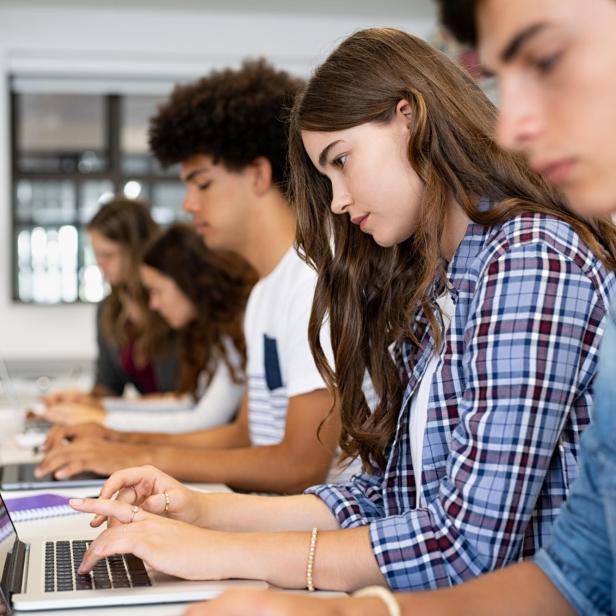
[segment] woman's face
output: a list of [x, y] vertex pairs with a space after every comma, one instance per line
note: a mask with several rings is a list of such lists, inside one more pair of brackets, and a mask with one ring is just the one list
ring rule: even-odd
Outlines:
[[388, 247], [401, 243], [412, 235], [416, 228], [419, 215], [419, 205], [424, 185], [410, 165], [408, 158], [409, 126], [409, 105], [403, 100], [398, 105], [393, 119], [386, 124], [376, 123], [367, 123], [348, 129], [332, 132], [302, 131], [303, 144], [315, 168], [330, 180], [332, 188], [331, 211], [336, 214], [348, 215], [350, 222], [358, 225], [363, 232], [371, 235], [377, 244]]
[[96, 261], [106, 281], [112, 286], [116, 286], [125, 281], [126, 260], [125, 251], [120, 243], [110, 240], [96, 230], [93, 229], [89, 231], [89, 236]]
[[187, 325], [196, 318], [196, 309], [192, 302], [181, 290], [172, 278], [163, 274], [159, 270], [143, 264], [140, 269], [141, 279], [143, 284], [149, 292], [149, 305], [152, 310], [160, 314], [173, 329], [181, 329]]
[[482, 0], [478, 5], [481, 63], [499, 79], [499, 102], [498, 139], [504, 147], [524, 153], [533, 167], [564, 192], [575, 209], [581, 214], [603, 217], [616, 210], [616, 51], [616, 0]]

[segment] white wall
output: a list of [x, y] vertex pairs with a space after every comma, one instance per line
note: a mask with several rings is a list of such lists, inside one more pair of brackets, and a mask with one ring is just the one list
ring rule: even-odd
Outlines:
[[0, 244], [1, 248], [0, 293], [0, 354], [9, 359], [94, 357], [93, 306], [25, 306], [12, 303], [10, 297], [10, 162], [8, 156], [8, 74], [61, 75], [198, 76], [213, 67], [239, 63], [246, 56], [264, 55], [279, 67], [305, 74], [348, 34], [360, 28], [379, 25], [395, 26], [426, 37], [433, 27], [433, 17], [411, 18], [302, 14], [296, 9], [287, 13], [269, 11], [265, 13], [227, 12], [187, 9], [152, 9], [145, 1], [142, 7], [123, 8], [119, 5], [108, 9], [78, 4], [54, 8], [51, 2], [38, 6], [16, 1], [0, 3]]

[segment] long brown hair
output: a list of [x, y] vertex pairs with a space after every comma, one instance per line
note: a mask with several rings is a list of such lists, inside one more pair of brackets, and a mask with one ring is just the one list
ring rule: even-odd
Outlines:
[[[103, 303], [100, 316], [103, 335], [119, 347], [125, 347], [131, 340], [135, 345], [137, 365], [141, 365], [160, 353], [164, 353], [170, 350], [169, 344], [173, 337], [173, 332], [161, 317], [149, 310], [147, 296], [139, 276], [139, 265], [143, 248], [158, 232], [158, 226], [152, 218], [148, 207], [145, 202], [118, 196], [100, 208], [87, 226], [87, 231], [95, 231], [121, 247], [123, 258], [123, 279], [121, 283], [111, 286], [110, 294]], [[126, 308], [126, 300], [134, 302], [138, 307], [141, 317], [140, 323], [131, 323]]]
[[[438, 252], [448, 200], [453, 196], [471, 220], [490, 227], [525, 212], [543, 213], [566, 221], [608, 267], [616, 266], [616, 233], [612, 224], [604, 221], [585, 221], [568, 211], [557, 193], [527, 167], [522, 157], [501, 150], [492, 138], [497, 111], [469, 76], [433, 47], [415, 37], [395, 29], [371, 29], [358, 32], [343, 42], [316, 71], [304, 91], [296, 100], [292, 114], [290, 132], [291, 200], [298, 208], [298, 249], [319, 273], [308, 335], [317, 365], [340, 406], [342, 425], [340, 444], [347, 457], [361, 456], [366, 468], [385, 468], [387, 446], [394, 434], [403, 391], [403, 378], [390, 353], [391, 344], [406, 341], [418, 346], [418, 332], [412, 327], [419, 310], [423, 311], [439, 348], [442, 337], [439, 317], [432, 302], [434, 289], [446, 286], [446, 265]], [[397, 103], [404, 98], [412, 105], [408, 160], [424, 184], [418, 226], [410, 238], [394, 248], [381, 248], [344, 217], [331, 214], [332, 191], [330, 182], [312, 164], [302, 144], [301, 131], [339, 131], [369, 122], [386, 123], [393, 118]], [[319, 333], [324, 320], [329, 319], [336, 368], [329, 365], [321, 347]], [[370, 374], [379, 403], [371, 413], [360, 389], [366, 370]], [[479, 211], [478, 197], [488, 198], [495, 205], [487, 211]]]
[[190, 226], [176, 223], [150, 243], [143, 254], [142, 263], [171, 278], [196, 308], [197, 317], [180, 332], [180, 366], [179, 391], [197, 395], [200, 373], [205, 372], [209, 384], [216, 368], [216, 357], [222, 357], [236, 382], [242, 382], [243, 378], [230, 359], [226, 341], [231, 342], [237, 350], [245, 367], [246, 348], [243, 332], [243, 317], [245, 305], [251, 289], [257, 280], [257, 273], [249, 264], [236, 254], [225, 251], [215, 251], [206, 247], [202, 239]]

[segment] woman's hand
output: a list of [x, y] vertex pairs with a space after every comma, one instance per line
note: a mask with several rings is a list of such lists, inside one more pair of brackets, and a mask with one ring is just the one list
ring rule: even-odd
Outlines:
[[69, 402], [62, 402], [52, 405], [48, 405], [42, 415], [45, 420], [56, 424], [69, 425], [91, 422], [102, 424], [105, 420], [106, 412], [102, 407], [93, 405]]
[[92, 396], [88, 393], [80, 389], [72, 388], [65, 389], [52, 392], [42, 397], [42, 402], [46, 405], [50, 406], [56, 404], [67, 402], [76, 403], [82, 403], [87, 404], [91, 400], [93, 400]]
[[268, 591], [255, 591], [238, 590], [225, 593], [218, 598], [208, 602], [194, 604], [188, 608], [183, 616], [387, 616], [387, 611], [384, 605], [379, 599], [369, 598], [362, 599], [344, 598], [329, 599]]
[[[120, 524], [102, 532], [90, 545], [85, 554], [79, 570], [80, 575], [92, 570], [99, 560], [115, 554], [133, 554], [146, 562], [155, 570], [189, 580], [216, 580], [228, 577], [225, 567], [225, 534], [201, 529], [181, 521], [161, 517], [124, 502], [101, 498], [97, 499], [72, 499], [70, 503], [77, 511], [96, 513], [99, 520], [115, 518]], [[153, 500], [160, 500], [159, 495]]]
[[54, 426], [49, 432], [41, 449], [44, 451], [51, 451], [57, 447], [66, 445], [69, 442], [77, 442], [84, 439], [95, 439], [113, 441], [122, 441], [122, 433], [116, 431], [96, 423], [84, 423], [71, 426]]
[[[146, 512], [164, 516], [190, 524], [198, 523], [202, 507], [203, 495], [186, 487], [178, 481], [152, 466], [142, 466], [140, 467], [126, 468], [112, 474], [106, 482], [100, 492], [100, 499], [85, 499], [85, 503], [92, 508], [91, 512], [96, 512], [95, 505], [103, 500], [112, 498], [117, 492], [117, 501], [131, 505], [137, 505]], [[91, 523], [92, 527], [98, 527], [107, 519], [110, 523], [115, 516], [104, 515], [97, 515]], [[116, 525], [122, 519], [116, 518]], [[91, 509], [78, 509], [83, 512]]]
[[51, 474], [58, 479], [64, 479], [85, 471], [93, 472], [103, 477], [107, 477], [115, 471], [137, 464], [145, 464], [149, 462], [150, 451], [147, 447], [103, 440], [83, 438], [74, 442], [66, 442], [49, 450], [35, 471], [36, 477], [41, 477]]

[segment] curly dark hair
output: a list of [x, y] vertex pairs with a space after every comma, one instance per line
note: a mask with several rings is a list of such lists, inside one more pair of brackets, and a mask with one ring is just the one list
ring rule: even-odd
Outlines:
[[478, 42], [478, 34], [476, 22], [477, 0], [437, 0], [439, 8], [440, 21], [451, 33], [459, 42], [476, 46]]
[[192, 84], [176, 86], [169, 99], [150, 120], [149, 141], [151, 151], [164, 167], [184, 161], [197, 154], [211, 155], [216, 163], [221, 162], [230, 170], [240, 170], [260, 156], [268, 159], [272, 168], [272, 181], [286, 192], [287, 169], [288, 113], [296, 94], [304, 85], [303, 81], [273, 67], [263, 59], [244, 62], [240, 69], [216, 70]]

